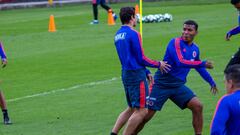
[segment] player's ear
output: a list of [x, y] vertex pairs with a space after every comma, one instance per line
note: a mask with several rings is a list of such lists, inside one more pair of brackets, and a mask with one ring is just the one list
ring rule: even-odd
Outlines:
[[233, 80], [229, 80], [229, 82], [230, 88], [234, 88], [234, 84]]
[[133, 19], [135, 19], [136, 18], [134, 14], [133, 16], [130, 17]]

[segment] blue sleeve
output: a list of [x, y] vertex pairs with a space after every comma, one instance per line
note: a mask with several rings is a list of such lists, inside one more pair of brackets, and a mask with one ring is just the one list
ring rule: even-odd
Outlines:
[[240, 33], [240, 12], [238, 9], [239, 14], [238, 12], [238, 26], [234, 28], [229, 31], [228, 31], [227, 35], [231, 35], [229, 36], [235, 35], [239, 33]]
[[205, 81], [209, 83], [211, 87], [216, 86], [216, 84], [211, 76], [206, 69], [207, 68], [195, 68], [196, 70], [201, 76]]
[[[216, 84], [213, 79], [209, 73], [206, 69], [207, 68], [195, 68], [196, 70], [206, 82], [208, 82], [211, 87], [216, 86]], [[200, 58], [199, 54], [200, 54], [198, 49], [198, 56], [197, 54], [196, 60], [200, 60]]]
[[205, 67], [205, 63], [207, 62], [203, 61], [192, 61], [184, 59], [181, 52], [180, 43], [178, 44], [180, 45], [176, 45], [175, 41], [174, 39], [170, 41], [168, 45], [166, 53], [168, 53], [167, 55], [171, 56], [171, 57], [175, 63], [178, 67], [196, 68], [201, 67]]
[[150, 69], [149, 71], [146, 67], [145, 73], [146, 71], [146, 76], [149, 74], [151, 74]]
[[6, 59], [6, 55], [2, 44], [0, 41], [0, 55], [2, 60]]
[[158, 68], [160, 67], [160, 62], [152, 60], [148, 58], [144, 55], [144, 52], [142, 47], [141, 38], [140, 34], [137, 32], [135, 32], [131, 35], [133, 36], [132, 39], [132, 44], [133, 48], [134, 52], [133, 50], [135, 56], [137, 60], [140, 65], [149, 67]]
[[215, 112], [212, 122], [211, 127], [211, 135], [225, 135], [226, 128], [226, 124], [229, 118], [229, 109], [228, 107], [226, 98], [222, 97], [224, 98], [221, 98], [218, 102]]
[[240, 26], [238, 26], [230, 30], [227, 34], [228, 35], [232, 35], [230, 36], [235, 35], [239, 33], [240, 33]]

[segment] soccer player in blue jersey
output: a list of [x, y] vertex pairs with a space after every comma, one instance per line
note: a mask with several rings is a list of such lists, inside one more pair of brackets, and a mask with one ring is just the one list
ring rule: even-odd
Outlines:
[[205, 68], [213, 69], [213, 64], [209, 61], [200, 61], [200, 52], [198, 47], [193, 41], [198, 32], [198, 25], [195, 21], [191, 20], [186, 20], [183, 25], [182, 36], [177, 38], [172, 39], [169, 43], [164, 57], [164, 61], [171, 65], [171, 70], [167, 73], [163, 73], [158, 70], [155, 74], [153, 87], [150, 95], [147, 99], [148, 113], [145, 118], [143, 123], [137, 128], [137, 133], [143, 128], [144, 124], [148, 121], [154, 116], [155, 112], [161, 110], [165, 102], [169, 99], [173, 101], [179, 108], [183, 109], [188, 108], [192, 111], [193, 117], [193, 122], [192, 120], [194, 130], [196, 135], [201, 135], [203, 124], [203, 115], [202, 113], [203, 107], [201, 103], [194, 93], [185, 85], [187, 76], [191, 68], [193, 68], [200, 74], [202, 78], [210, 84], [212, 94], [216, 94], [218, 90], [217, 90], [215, 82]]
[[212, 122], [211, 127], [211, 135], [240, 135], [240, 66], [239, 64], [235, 64], [228, 67], [225, 71], [225, 87], [227, 91], [227, 94], [222, 97], [218, 102]]
[[[7, 107], [6, 103], [5, 98], [2, 91], [0, 89], [0, 104], [3, 114], [3, 123], [6, 125], [12, 124], [9, 118], [8, 114]], [[0, 54], [2, 61], [2, 68], [4, 68], [7, 64], [7, 58], [5, 53], [4, 50], [2, 43], [0, 41]]]
[[[234, 28], [227, 32], [226, 36], [226, 40], [229, 41], [230, 41], [231, 36], [235, 35], [240, 33], [240, 0], [231, 0], [231, 4], [238, 10], [238, 26]], [[237, 52], [233, 55], [226, 67], [225, 70], [231, 65], [238, 64], [240, 64], [240, 47]]]
[[155, 61], [150, 59], [145, 56], [143, 51], [142, 44], [141, 35], [137, 31], [132, 28], [136, 26], [135, 8], [131, 7], [124, 7], [120, 9], [120, 18], [123, 25], [121, 27], [117, 32], [114, 39], [117, 52], [121, 63], [122, 69], [122, 81], [125, 89], [125, 93], [128, 105], [128, 107], [120, 114], [112, 131], [111, 135], [116, 135], [120, 129], [127, 122], [126, 128], [123, 133], [125, 135], [133, 135], [136, 128], [142, 121], [144, 117], [147, 113], [146, 106], [146, 98], [149, 92], [147, 83], [146, 79], [150, 72], [145, 67], [150, 67], [157, 68], [163, 72], [167, 72], [170, 70], [170, 66], [166, 63], [162, 61]]
[[112, 14], [114, 18], [115, 21], [117, 18], [117, 16], [110, 7], [106, 5], [106, 0], [92, 0], [92, 4], [93, 10], [94, 19], [91, 23], [90, 21], [90, 24], [98, 24], [99, 23], [98, 18], [98, 5], [100, 4], [102, 8], [103, 8], [108, 12], [112, 12]]

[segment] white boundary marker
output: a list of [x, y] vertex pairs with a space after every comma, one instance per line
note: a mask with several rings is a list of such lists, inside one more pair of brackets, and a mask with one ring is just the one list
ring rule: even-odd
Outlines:
[[39, 93], [31, 95], [29, 95], [17, 98], [7, 100], [7, 102], [13, 102], [26, 99], [36, 97], [47, 95], [53, 94], [59, 92], [74, 90], [82, 87], [90, 86], [94, 86], [108, 83], [112, 82], [119, 79], [120, 78], [114, 77], [111, 79], [105, 80], [93, 82], [83, 84], [79, 84], [68, 88], [64, 88], [53, 90], [46, 92]]
[[[36, 97], [47, 95], [53, 94], [59, 92], [68, 91], [76, 89], [83, 87], [90, 86], [94, 86], [108, 83], [112, 82], [116, 80], [120, 79], [120, 77], [113, 77], [113, 78], [106, 80], [99, 81], [82, 84], [80, 84], [67, 88], [63, 88], [49, 91], [35, 94], [31, 95], [23, 96], [24, 97], [15, 98], [7, 100], [7, 102], [13, 102], [26, 99]], [[224, 73], [214, 73], [216, 74], [211, 74], [214, 75], [220, 75]], [[197, 75], [193, 75], [191, 76], [195, 76]]]

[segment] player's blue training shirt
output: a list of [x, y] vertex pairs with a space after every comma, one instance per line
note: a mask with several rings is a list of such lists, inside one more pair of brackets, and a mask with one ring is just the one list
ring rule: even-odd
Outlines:
[[237, 91], [236, 91], [232, 94], [223, 96], [218, 102], [215, 112], [212, 122], [211, 127], [211, 135], [240, 135], [240, 90], [239, 90]]
[[167, 73], [162, 74], [159, 69], [156, 73], [154, 79], [156, 84], [157, 84], [161, 87], [178, 87], [186, 83], [186, 78], [191, 68], [195, 68], [199, 73], [204, 80], [206, 80], [211, 86], [215, 86], [215, 82], [207, 71], [205, 67], [206, 62], [205, 61], [201, 61], [199, 55], [199, 50], [198, 46], [194, 43], [190, 45], [189, 45], [180, 38], [175, 38], [170, 41], [167, 47], [167, 49], [164, 57], [164, 61], [167, 61], [171, 66], [171, 70]]
[[0, 55], [2, 60], [6, 59], [6, 55], [2, 44], [0, 41]]
[[130, 70], [145, 69], [146, 66], [150, 67], [159, 68], [160, 66], [160, 62], [154, 61], [148, 58], [144, 55], [144, 52], [142, 46], [141, 38], [140, 34], [129, 26], [123, 25], [117, 32], [115, 36], [115, 44], [118, 55], [122, 66], [122, 70]]
[[240, 33], [240, 10], [238, 10], [238, 26], [230, 30], [227, 34], [228, 35], [232, 35], [230, 36], [235, 35], [239, 33]]

